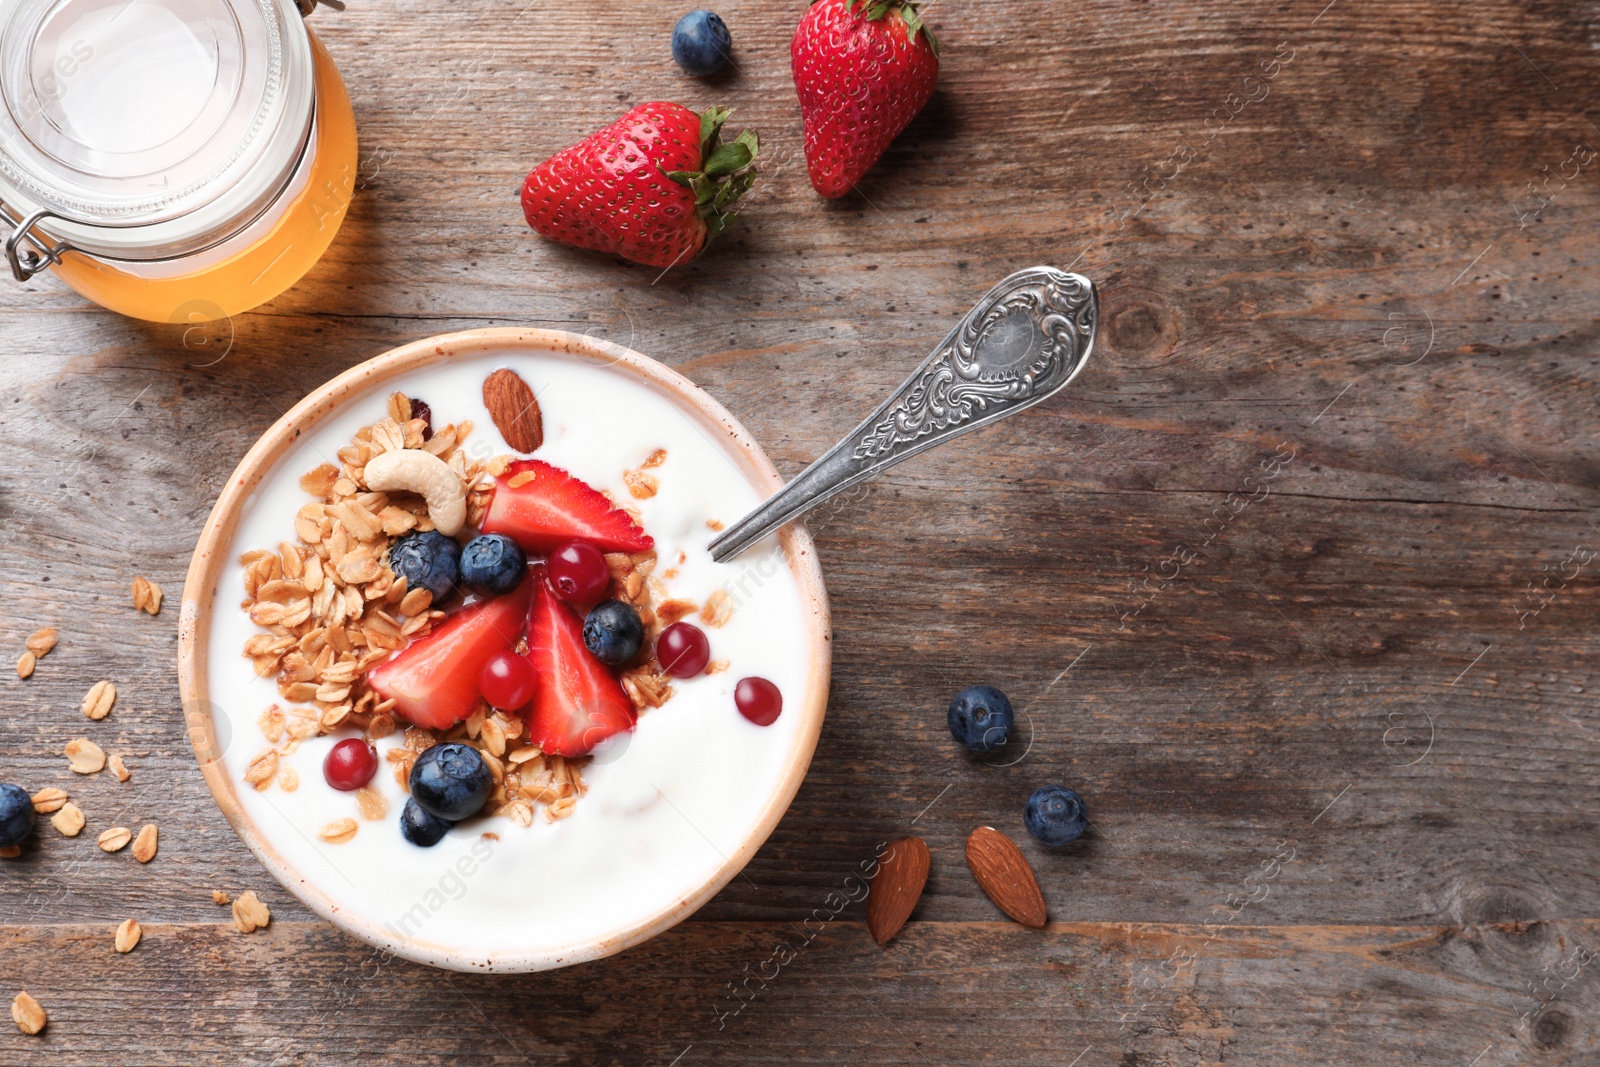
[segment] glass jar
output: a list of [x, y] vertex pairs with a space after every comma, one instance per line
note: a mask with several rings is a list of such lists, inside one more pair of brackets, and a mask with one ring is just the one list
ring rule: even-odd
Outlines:
[[46, 267], [80, 294], [113, 311], [154, 322], [200, 322], [244, 312], [282, 293], [315, 265], [340, 227], [353, 189], [358, 159], [354, 116], [340, 75], [293, 0], [0, 0], [0, 214], [11, 271], [22, 282]]

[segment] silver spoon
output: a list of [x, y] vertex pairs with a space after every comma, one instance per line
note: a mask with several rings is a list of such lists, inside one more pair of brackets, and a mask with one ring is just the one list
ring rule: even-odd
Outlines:
[[710, 542], [710, 553], [718, 562], [732, 558], [778, 527], [846, 489], [910, 457], [968, 431], [988, 425], [1042, 401], [1064, 388], [1078, 374], [1090, 355], [1097, 327], [1097, 300], [1093, 283], [1088, 278], [1047, 267], [1034, 267], [1011, 274], [988, 292], [895, 392], [846, 437], [766, 501]]

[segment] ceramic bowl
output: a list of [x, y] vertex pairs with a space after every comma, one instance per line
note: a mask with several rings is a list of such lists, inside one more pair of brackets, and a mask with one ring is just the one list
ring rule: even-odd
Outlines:
[[[322, 427], [330, 434], [359, 413], [358, 425], [378, 418], [397, 381], [450, 366], [497, 358], [515, 369], [518, 358], [585, 364], [643, 387], [670, 402], [742, 474], [757, 501], [779, 488], [782, 481], [756, 441], [723, 407], [683, 376], [644, 355], [599, 340], [557, 331], [488, 328], [419, 340], [366, 361], [315, 390], [275, 423], [245, 455], [223, 489], [200, 536], [186, 579], [180, 617], [180, 685], [191, 742], [208, 786], [236, 832], [272, 875], [312, 911], [366, 942], [417, 962], [458, 970], [529, 971], [562, 966], [619, 952], [666, 930], [698, 909], [745, 866], [782, 817], [806, 773], [823, 721], [829, 685], [830, 631], [826, 592], [811, 539], [798, 523], [781, 531], [773, 558], [788, 567], [801, 610], [787, 617], [801, 619], [804, 636], [794, 651], [799, 693], [785, 692], [783, 741], [769, 750], [771, 764], [747, 794], [730, 798], [743, 820], [709, 853], [689, 884], [670, 886], [670, 897], [638, 906], [613, 925], [589, 915], [570, 924], [574, 933], [520, 934], [514, 923], [501, 943], [446, 936], [444, 923], [408, 925], [352, 896], [344, 870], [319, 858], [343, 846], [321, 846], [269, 805], [264, 808], [237, 771], [244, 746], [265, 747], [248, 717], [221, 708], [263, 684], [231, 639], [235, 633], [225, 618], [242, 618], [237, 558], [241, 544], [257, 495], [308, 468], [303, 448]], [[522, 829], [503, 819], [481, 819], [499, 845]], [[494, 864], [484, 864], [476, 879], [496, 878]], [[276, 804], [303, 803], [303, 798], [277, 796]], [[671, 715], [671, 702], [645, 715]], [[642, 888], [653, 881], [636, 870], [633, 877]], [[456, 421], [449, 412], [435, 410], [435, 420]], [[627, 765], [621, 761], [608, 771], [622, 775]], [[228, 632], [228, 648], [218, 642], [218, 631]], [[497, 895], [474, 888], [486, 900]]]

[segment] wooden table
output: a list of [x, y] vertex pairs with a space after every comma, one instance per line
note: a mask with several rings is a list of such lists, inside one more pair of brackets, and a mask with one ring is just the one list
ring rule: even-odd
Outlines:
[[[667, 56], [673, 5], [361, 1], [313, 20], [349, 81], [364, 140], [362, 181], [340, 240], [305, 282], [261, 310], [201, 331], [127, 321], [89, 305], [50, 279], [0, 287], [4, 648], [48, 622], [63, 636], [31, 680], [1, 682], [0, 779], [71, 787], [90, 823], [76, 841], [45, 827], [21, 860], [0, 861], [0, 993], [28, 988], [51, 1015], [39, 1038], [0, 1028], [0, 1064], [1122, 1064], [1590, 1064], [1600, 1052], [1600, 724], [1594, 702], [1597, 313], [1597, 29], [1592, 5], [1488, 0], [936, 3], [928, 14], [946, 46], [940, 93], [854, 197], [824, 204], [805, 183], [786, 45], [802, 4], [725, 0], [740, 71], [708, 86], [680, 77]], [[785, 472], [796, 472], [858, 419], [993, 280], [1040, 261], [1086, 272], [1103, 288], [1101, 341], [1070, 396], [901, 467], [813, 524], [830, 584], [837, 643], [831, 710], [811, 773], [788, 815], [749, 868], [688, 923], [615, 959], [536, 976], [467, 977], [389, 960], [312, 917], [259, 868], [213, 805], [186, 743], [174, 672], [176, 605], [193, 541], [223, 480], [253, 439], [308, 389], [368, 356], [418, 336], [485, 325], [538, 324], [606, 336], [676, 365], [742, 417]], [[763, 134], [771, 165], [740, 223], [708, 257], [665, 275], [545, 244], [523, 226], [514, 193], [528, 166], [642, 100], [723, 101]], [[911, 924], [886, 950], [872, 944], [858, 904], [804, 928], [880, 841], [913, 832], [932, 847], [932, 879]], [[1054, 922], [1042, 933], [1007, 922], [972, 883], [961, 842], [984, 822], [1016, 836], [1040, 874]], [[981, 679], [1013, 694], [1033, 739], [1014, 766], [986, 766], [956, 750], [943, 724], [950, 695]], [[1050, 856], [1022, 832], [1022, 800], [1051, 780], [1083, 793], [1095, 828], [1077, 847]], [[60, 748], [85, 731], [128, 756], [133, 781], [72, 776]], [[161, 852], [148, 867], [93, 847], [111, 821], [161, 825]], [[274, 910], [270, 929], [241, 937], [209, 894], [256, 889]], [[80, 695], [103, 676], [123, 692], [112, 718], [86, 725]], [[170, 606], [155, 620], [128, 607], [135, 573], [164, 584]], [[146, 932], [132, 955], [112, 952], [112, 927], [133, 915]], [[780, 940], [795, 954], [776, 975], [766, 962]]]

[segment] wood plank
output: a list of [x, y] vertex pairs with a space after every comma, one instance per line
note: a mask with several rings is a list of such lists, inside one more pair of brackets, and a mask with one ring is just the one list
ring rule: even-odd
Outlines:
[[[1033, 1064], [1367, 1062], [1570, 1062], [1600, 1004], [1591, 974], [1551, 981], [1551, 998], [1534, 1026], [1520, 1020], [1537, 1003], [1513, 975], [1540, 978], [1570, 952], [1573, 939], [1596, 941], [1597, 923], [1286, 927], [1055, 923], [1038, 933], [1006, 922], [914, 923], [885, 951], [874, 945], [860, 920], [833, 919], [820, 907], [811, 938], [797, 923], [689, 923], [623, 956], [537, 977], [450, 975], [359, 948], [323, 924], [282, 922], [247, 937], [215, 923], [149, 924], [136, 951], [111, 960], [110, 925], [0, 927], [4, 958], [52, 1017], [43, 1036], [0, 1034], [0, 1054], [19, 1067], [97, 1057], [137, 1067], [234, 1059], [285, 1064], [328, 1063], [359, 1047], [363, 1063], [704, 1063]], [[168, 1039], [179, 1027], [186, 1036], [179, 1053]]]
[[[941, 92], [852, 199], [823, 204], [806, 187], [787, 65], [788, 30], [801, 9], [727, 0], [739, 71], [709, 84], [682, 79], [665, 58], [674, 9], [624, 0], [604, 20], [576, 5], [398, 0], [313, 19], [349, 82], [363, 136], [362, 177], [343, 236], [307, 280], [264, 309], [203, 330], [124, 321], [45, 279], [1, 287], [0, 649], [49, 622], [64, 635], [32, 680], [0, 679], [0, 779], [70, 788], [91, 822], [72, 842], [49, 829], [0, 875], [0, 995], [26, 984], [54, 1018], [43, 1040], [0, 1031], [0, 1063], [334, 1062], [603, 1063], [690, 1062], [1059, 1063], [1580, 1063], [1600, 1054], [1592, 967], [1572, 954], [1600, 943], [1600, 736], [1592, 707], [1595, 565], [1568, 562], [1600, 544], [1595, 461], [1600, 185], [1586, 166], [1536, 212], [1528, 190], [1598, 138], [1590, 95], [1600, 64], [1592, 6], [1517, 2], [1112, 3], [936, 5], [930, 15], [947, 46]], [[618, 959], [534, 979], [455, 977], [376, 959], [273, 888], [213, 806], [188, 752], [173, 676], [175, 615], [137, 616], [126, 602], [133, 573], [158, 579], [175, 605], [194, 538], [224, 477], [256, 436], [311, 387], [382, 349], [434, 332], [524, 322], [599, 334], [681, 368], [746, 421], [783, 471], [795, 472], [850, 427], [993, 280], [1032, 261], [1074, 266], [1101, 284], [1104, 323], [1093, 361], [1067, 398], [904, 466], [814, 518], [837, 626], [833, 701], [815, 764], [791, 811], [748, 869], [686, 926]], [[771, 165], [738, 226], [704, 259], [663, 276], [539, 241], [522, 224], [514, 193], [529, 165], [638, 101], [726, 102], [762, 134]], [[723, 1031], [711, 1009], [882, 840], [911, 832], [929, 840], [933, 877], [908, 932], [880, 954], [848, 910]], [[1042, 939], [1001, 923], [965, 872], [959, 843], [982, 822], [1022, 840], [1058, 922]], [[1022, 708], [1032, 743], [1014, 766], [982, 765], [951, 749], [942, 710], [954, 690], [979, 678], [1002, 684]], [[1095, 829], [1061, 856], [1033, 847], [1019, 824], [1028, 791], [1056, 779], [1085, 794]], [[220, 926], [211, 888], [263, 890], [278, 920], [247, 940]], [[148, 868], [94, 849], [97, 829], [149, 820], [162, 825], [162, 853]], [[60, 747], [84, 733], [129, 758], [131, 783], [71, 775]], [[83, 721], [77, 701], [102, 676], [124, 694], [105, 723]], [[147, 944], [125, 959], [110, 954], [109, 928], [130, 913], [147, 923]], [[1260, 63], [1290, 53], [1262, 97], [1221, 123]], [[1281, 846], [1295, 849], [1259, 898], [1214, 933]], [[1282, 445], [1295, 456], [1267, 483], [1260, 468]], [[1529, 981], [1557, 998], [1527, 1020]]]

